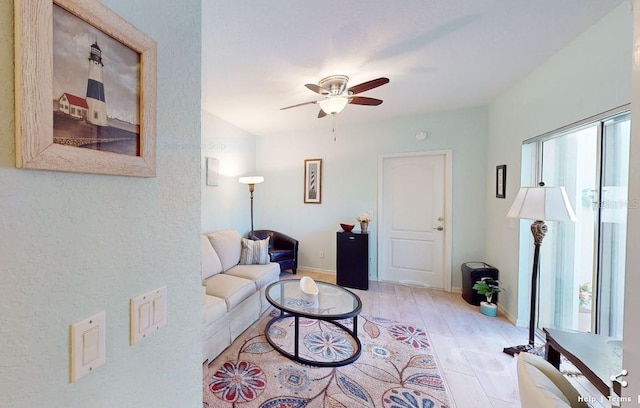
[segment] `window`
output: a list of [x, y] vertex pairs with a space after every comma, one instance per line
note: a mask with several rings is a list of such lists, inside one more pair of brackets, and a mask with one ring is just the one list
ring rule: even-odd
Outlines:
[[[523, 151], [523, 184], [531, 185], [542, 180], [547, 186], [565, 186], [577, 218], [575, 223], [548, 222], [548, 232], [541, 247], [538, 310], [538, 326], [598, 333], [622, 338], [623, 290], [624, 275], [630, 128], [630, 116], [627, 106], [546, 135], [524, 142]], [[521, 258], [529, 254], [532, 243], [522, 240]]]

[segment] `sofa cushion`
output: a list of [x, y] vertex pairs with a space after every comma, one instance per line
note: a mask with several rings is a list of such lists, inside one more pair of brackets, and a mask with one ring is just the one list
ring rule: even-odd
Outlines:
[[206, 295], [206, 293], [203, 297], [204, 323], [209, 323], [219, 319], [227, 313], [227, 308], [225, 300], [221, 298], [214, 296]]
[[223, 271], [227, 270], [238, 264], [241, 252], [241, 238], [239, 234], [236, 230], [223, 230], [208, 234], [207, 235], [208, 239], [215, 250], [221, 262]]
[[222, 265], [220, 259], [217, 254], [207, 236], [201, 236], [201, 251], [202, 255], [201, 264], [201, 270], [203, 282], [207, 278], [215, 274], [222, 272]]
[[227, 310], [230, 311], [251, 295], [257, 291], [256, 284], [250, 280], [225, 274], [219, 274], [212, 276], [206, 280], [206, 288], [207, 294], [224, 299], [226, 303]]
[[269, 236], [265, 239], [261, 240], [253, 240], [242, 238], [241, 243], [241, 248], [240, 265], [267, 265], [270, 261], [268, 250], [269, 240]]
[[257, 288], [261, 289], [269, 284], [278, 280], [280, 272], [280, 266], [276, 263], [271, 263], [264, 265], [238, 265], [224, 273], [229, 275], [250, 280], [255, 282]]

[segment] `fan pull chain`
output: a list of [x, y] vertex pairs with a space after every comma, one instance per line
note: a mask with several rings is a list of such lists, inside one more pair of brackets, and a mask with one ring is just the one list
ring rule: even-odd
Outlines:
[[335, 133], [336, 118], [336, 114], [334, 113], [332, 114], [333, 118], [333, 126], [332, 131], [334, 135], [334, 142], [338, 141], [337, 140]]

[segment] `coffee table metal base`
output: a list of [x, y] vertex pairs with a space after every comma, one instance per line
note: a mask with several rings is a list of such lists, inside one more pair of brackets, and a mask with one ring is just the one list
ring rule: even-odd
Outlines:
[[[334, 325], [342, 329], [354, 340], [356, 346], [353, 354], [345, 359], [337, 361], [317, 361], [304, 358], [299, 355], [299, 321], [300, 317], [296, 315], [282, 313], [267, 323], [265, 330], [265, 336], [269, 344], [277, 351], [284, 356], [299, 363], [320, 367], [335, 367], [347, 365], [357, 360], [361, 353], [361, 343], [357, 336], [357, 316], [353, 316], [353, 329], [349, 329], [344, 325], [334, 320], [317, 318], [316, 320], [321, 320]], [[294, 318], [294, 352], [290, 353], [279, 346], [270, 338], [270, 327], [277, 322], [287, 318]]]

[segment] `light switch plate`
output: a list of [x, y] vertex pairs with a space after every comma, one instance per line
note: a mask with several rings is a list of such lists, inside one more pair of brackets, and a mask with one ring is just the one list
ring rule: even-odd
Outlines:
[[166, 309], [167, 299], [167, 287], [162, 287], [142, 295], [135, 297], [130, 300], [130, 344], [132, 345], [163, 327], [167, 322], [167, 313]]
[[105, 312], [101, 312], [89, 318], [70, 326], [70, 383], [73, 383], [96, 368], [105, 363]]

